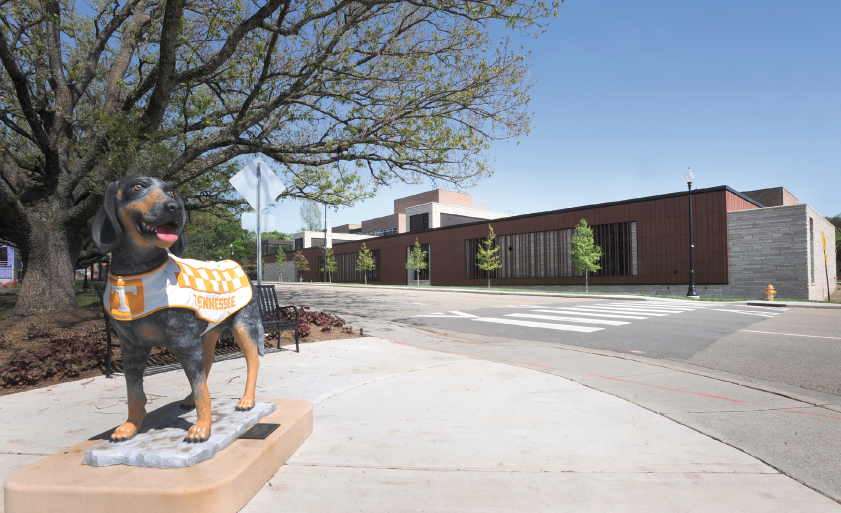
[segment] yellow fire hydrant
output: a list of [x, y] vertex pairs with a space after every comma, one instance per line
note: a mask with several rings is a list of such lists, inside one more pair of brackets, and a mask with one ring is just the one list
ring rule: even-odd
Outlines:
[[765, 292], [768, 301], [774, 301], [774, 297], [777, 293], [773, 286], [774, 285], [769, 284]]

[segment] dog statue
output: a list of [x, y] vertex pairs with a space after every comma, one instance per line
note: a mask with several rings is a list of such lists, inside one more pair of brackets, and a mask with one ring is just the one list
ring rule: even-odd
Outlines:
[[92, 239], [99, 252], [112, 255], [106, 291], [106, 310], [119, 337], [127, 388], [128, 420], [117, 428], [110, 438], [112, 442], [126, 441], [139, 432], [145, 415], [146, 396], [143, 389], [143, 376], [147, 359], [153, 347], [164, 346], [172, 352], [184, 368], [192, 390], [181, 405], [186, 408], [196, 406], [198, 420], [185, 435], [185, 442], [195, 443], [207, 441], [211, 432], [211, 400], [206, 381], [213, 359], [216, 341], [224, 327], [230, 329], [247, 362], [247, 377], [244, 394], [237, 404], [236, 410], [250, 410], [254, 405], [259, 359], [264, 353], [264, 334], [256, 290], [239, 265], [234, 261], [206, 262], [179, 258], [184, 248], [183, 232], [186, 220], [185, 204], [172, 187], [157, 178], [131, 175], [107, 185], [103, 203], [92, 222]]

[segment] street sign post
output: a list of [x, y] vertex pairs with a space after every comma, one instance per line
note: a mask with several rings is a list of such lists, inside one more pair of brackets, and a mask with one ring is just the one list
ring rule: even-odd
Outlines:
[[258, 156], [229, 181], [233, 186], [255, 210], [256, 224], [257, 254], [256, 264], [258, 285], [262, 285], [262, 259], [261, 228], [261, 210], [267, 207], [275, 201], [279, 195], [285, 191], [285, 186], [269, 167]]

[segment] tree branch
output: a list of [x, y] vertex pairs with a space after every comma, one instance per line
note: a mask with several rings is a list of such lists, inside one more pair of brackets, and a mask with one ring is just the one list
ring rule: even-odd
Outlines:
[[175, 72], [177, 57], [177, 40], [185, 3], [185, 0], [168, 0], [164, 12], [155, 86], [147, 106], [140, 120], [141, 125], [145, 126], [147, 130], [157, 129], [165, 114], [173, 90], [176, 83]]
[[2, 27], [0, 27], [0, 60], [3, 64], [14, 85], [16, 96], [25, 118], [31, 129], [35, 141], [41, 151], [45, 156], [48, 163], [58, 165], [58, 160], [55, 151], [51, 148], [49, 138], [42, 125], [39, 117], [33, 105], [26, 78], [18, 66], [6, 42]]

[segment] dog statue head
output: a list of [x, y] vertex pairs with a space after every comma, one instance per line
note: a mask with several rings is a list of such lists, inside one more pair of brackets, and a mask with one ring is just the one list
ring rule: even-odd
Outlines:
[[107, 254], [124, 245], [129, 246], [135, 252], [145, 253], [156, 248], [164, 249], [169, 248], [170, 252], [178, 256], [182, 254], [185, 244], [183, 233], [186, 222], [186, 209], [182, 199], [173, 188], [160, 179], [138, 175], [129, 175], [108, 185], [105, 192], [103, 204], [95, 215], [92, 225], [92, 238], [95, 246], [101, 254]]

